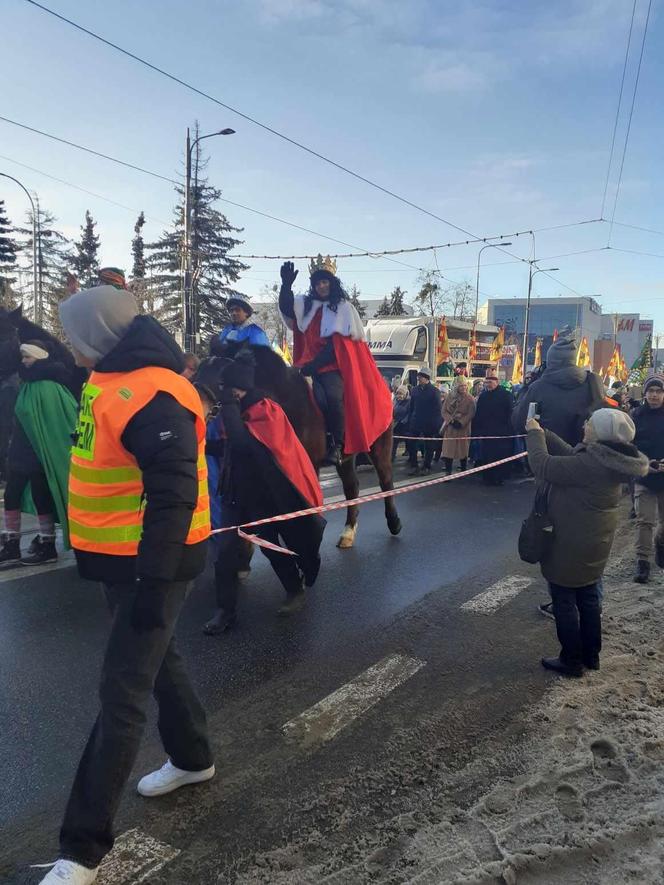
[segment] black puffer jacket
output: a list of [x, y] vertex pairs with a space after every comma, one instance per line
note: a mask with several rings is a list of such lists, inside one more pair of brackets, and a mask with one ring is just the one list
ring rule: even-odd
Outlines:
[[[647, 403], [633, 410], [631, 414], [636, 430], [634, 445], [651, 460], [664, 460], [664, 407], [653, 409]], [[664, 471], [656, 472], [638, 479], [638, 483], [653, 491], [659, 491], [664, 490]]]
[[[135, 458], [142, 472], [146, 501], [142, 536], [137, 557], [117, 556], [76, 551], [77, 560], [82, 577], [110, 584], [132, 582], [138, 577], [167, 581], [187, 581], [199, 575], [205, 566], [206, 542], [190, 545], [184, 544], [198, 496], [197, 447], [194, 416], [167, 393], [160, 392], [131, 419], [121, 438], [122, 444]], [[182, 352], [170, 334], [150, 316], [137, 316], [118, 345], [94, 368], [98, 373], [127, 372], [149, 366], [165, 368], [180, 374], [184, 366]]]

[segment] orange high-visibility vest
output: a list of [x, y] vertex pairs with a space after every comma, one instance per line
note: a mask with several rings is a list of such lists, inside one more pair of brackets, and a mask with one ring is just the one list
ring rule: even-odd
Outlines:
[[198, 498], [185, 543], [191, 545], [207, 539], [210, 533], [210, 515], [205, 454], [205, 427], [199, 395], [189, 381], [170, 370], [156, 367], [146, 367], [131, 372], [115, 373], [92, 373], [83, 390], [76, 437], [71, 456], [68, 509], [71, 546], [78, 550], [122, 556], [136, 555], [141, 537], [145, 501], [142, 474], [133, 455], [122, 446], [121, 437], [130, 420], [160, 392], [169, 393], [185, 408], [194, 414], [198, 444]]

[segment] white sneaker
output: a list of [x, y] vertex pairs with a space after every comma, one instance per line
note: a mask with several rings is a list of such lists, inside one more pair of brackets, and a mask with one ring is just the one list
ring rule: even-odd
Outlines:
[[214, 765], [206, 769], [198, 771], [187, 771], [175, 767], [169, 759], [160, 769], [145, 776], [138, 783], [137, 790], [140, 795], [147, 797], [161, 796], [171, 792], [185, 785], [198, 783], [210, 780], [216, 774]]
[[69, 860], [60, 859], [55, 863], [50, 871], [42, 881], [41, 879], [41, 885], [90, 885], [96, 880], [99, 868], [90, 869]]

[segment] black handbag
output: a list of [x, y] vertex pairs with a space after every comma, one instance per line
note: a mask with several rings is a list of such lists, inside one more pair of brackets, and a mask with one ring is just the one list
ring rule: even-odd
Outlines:
[[553, 541], [553, 525], [548, 515], [548, 499], [550, 486], [548, 483], [537, 490], [533, 507], [528, 517], [523, 521], [518, 540], [518, 550], [520, 558], [525, 562], [535, 564], [543, 561], [547, 556]]

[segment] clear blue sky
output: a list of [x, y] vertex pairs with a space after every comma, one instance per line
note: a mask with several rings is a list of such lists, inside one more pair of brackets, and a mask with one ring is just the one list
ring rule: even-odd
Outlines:
[[[433, 0], [214, 0], [84, 3], [79, 0], [45, 0], [54, 9], [462, 227], [485, 236], [599, 217], [633, 0], [493, 0], [448, 4]], [[20, 0], [5, 0], [2, 7], [3, 57], [1, 114], [170, 176], [180, 171], [185, 128], [198, 118], [202, 133], [232, 125], [236, 136], [208, 140], [210, 179], [228, 198], [367, 249], [396, 248], [461, 239], [457, 231], [357, 181], [96, 42]], [[146, 239], [157, 237], [171, 217], [173, 194], [169, 185], [0, 122], [0, 170], [18, 176], [58, 218], [62, 230], [75, 237], [87, 207], [98, 221], [103, 263], [129, 268], [132, 228], [138, 209], [147, 213]], [[664, 28], [658, 5], [654, 3], [616, 220], [664, 231], [663, 142]], [[561, 268], [555, 276], [581, 294], [599, 295], [607, 311], [640, 311], [664, 331], [664, 259], [616, 252], [598, 252], [541, 262]], [[346, 251], [334, 244], [229, 206], [228, 219], [244, 228], [242, 253]], [[398, 283], [413, 296], [418, 272], [383, 259], [340, 260], [340, 275], [347, 284], [357, 283], [364, 297], [382, 297]], [[484, 253], [481, 292], [502, 297], [525, 295], [527, 268], [490, 249]], [[537, 234], [537, 255], [544, 257], [607, 245], [608, 225], [595, 225]], [[610, 217], [647, 2], [639, 0], [607, 212]], [[439, 250], [438, 267], [452, 279], [474, 278], [477, 246]], [[664, 255], [664, 236], [614, 227], [613, 246]], [[253, 296], [278, 277], [278, 262], [254, 261], [238, 287]], [[53, 181], [5, 159], [14, 159], [130, 207], [131, 212]], [[23, 215], [25, 198], [11, 184], [0, 185], [12, 217]], [[535, 284], [539, 295], [572, 294], [540, 273]], [[433, 267], [431, 253], [403, 258], [410, 265]], [[512, 250], [528, 258], [531, 239], [523, 237]]]

